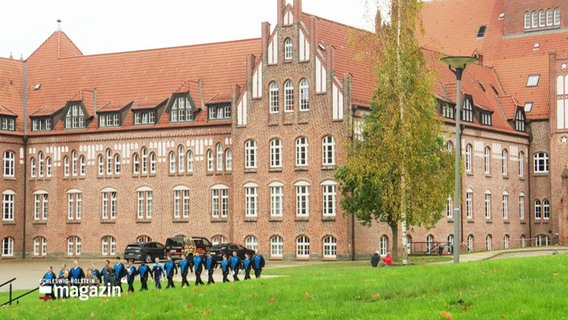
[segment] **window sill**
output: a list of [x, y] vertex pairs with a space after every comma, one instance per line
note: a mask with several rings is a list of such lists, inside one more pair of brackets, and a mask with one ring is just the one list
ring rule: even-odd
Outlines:
[[103, 219], [99, 222], [102, 224], [115, 224], [116, 222], [116, 220], [114, 219]]
[[210, 221], [213, 223], [220, 222], [226, 222], [229, 220], [226, 218], [218, 218], [212, 217]]
[[245, 168], [244, 173], [255, 173], [257, 172], [257, 168]]
[[47, 221], [45, 220], [41, 221], [43, 220], [34, 220], [33, 223], [35, 225], [47, 225]]
[[549, 173], [550, 172], [535, 172], [533, 173], [534, 177], [548, 177]]
[[450, 223], [454, 223], [454, 219], [452, 218], [447, 218], [447, 222]]
[[504, 219], [503, 224], [510, 224], [510, 221], [509, 220], [505, 220]]
[[188, 223], [189, 221], [189, 219], [187, 218], [175, 218], [171, 221], [174, 223]]
[[295, 171], [308, 171], [308, 167], [306, 166], [296, 166], [295, 169]]
[[305, 216], [304, 218], [304, 216], [300, 217], [301, 216], [296, 216], [295, 221], [298, 222], [308, 222], [309, 220], [309, 216]]
[[283, 221], [282, 217], [270, 217], [269, 220], [269, 222], [281, 222]]
[[272, 261], [283, 261], [283, 257], [282, 256], [279, 256], [275, 257], [269, 257], [269, 259], [267, 260]]
[[79, 220], [67, 220], [66, 223], [69, 224], [79, 224], [82, 222]]
[[336, 221], [336, 216], [325, 216], [325, 214], [322, 218], [322, 221], [332, 221], [330, 222]]
[[485, 177], [487, 178], [491, 178], [493, 176], [489, 173], [485, 173]]
[[14, 221], [2, 221], [2, 225], [16, 225], [16, 222]]
[[491, 219], [486, 219], [485, 223], [486, 222], [488, 224], [492, 224], [493, 223]]
[[322, 171], [335, 170], [336, 166], [337, 165], [333, 164], [331, 165], [322, 165], [321, 169]]
[[151, 219], [146, 218], [146, 219], [141, 218], [137, 218], [136, 221], [136, 223], [151, 223]]
[[474, 173], [471, 171], [467, 171], [466, 174], [468, 176], [474, 176]]
[[283, 171], [282, 167], [272, 167], [274, 168], [269, 168], [269, 172], [281, 172]]
[[509, 176], [507, 175], [503, 175], [502, 178], [508, 180], [509, 178]]
[[468, 223], [472, 224], [476, 222], [472, 219], [467, 219], [467, 223]]
[[245, 217], [244, 222], [255, 222], [257, 221], [257, 217]]

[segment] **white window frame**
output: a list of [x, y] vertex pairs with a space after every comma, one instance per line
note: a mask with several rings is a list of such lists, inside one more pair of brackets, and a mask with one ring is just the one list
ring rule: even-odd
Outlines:
[[67, 192], [67, 221], [80, 221], [82, 214], [82, 192], [76, 189], [72, 189]]
[[487, 146], [484, 149], [484, 168], [486, 176], [491, 174], [491, 148]]
[[537, 174], [544, 173], [548, 173], [549, 171], [549, 163], [548, 154], [545, 152], [538, 152], [533, 155], [533, 172]]
[[15, 153], [11, 151], [6, 151], [4, 152], [3, 161], [3, 176], [6, 177], [14, 177], [15, 175]]
[[14, 255], [14, 239], [11, 237], [4, 237], [2, 240], [2, 256], [5, 257], [13, 257]]
[[525, 219], [525, 197], [524, 193], [521, 193], [519, 196], [519, 201], [518, 205], [519, 213], [519, 219], [522, 221], [526, 220]]
[[465, 148], [465, 168], [466, 172], [471, 173], [472, 171], [473, 166], [472, 165], [472, 146], [471, 144], [467, 144]]
[[278, 138], [275, 138], [270, 140], [270, 167], [273, 168], [281, 168], [282, 166], [282, 151], [283, 149], [282, 140]]
[[322, 205], [323, 213], [322, 213], [324, 217], [335, 217], [337, 212], [337, 183], [331, 180], [327, 180], [322, 183]]
[[283, 192], [284, 188], [284, 184], [280, 182], [274, 182], [269, 185], [270, 193], [270, 217], [283, 217], [283, 206], [284, 194]]
[[504, 150], [503, 148], [501, 157], [502, 159], [502, 174], [503, 176], [507, 176], [508, 174], [508, 152], [505, 148]]
[[190, 203], [190, 189], [186, 186], [177, 186], [173, 188], [173, 206], [172, 210], [174, 219], [186, 219], [189, 217]]
[[310, 240], [308, 236], [303, 235], [296, 238], [296, 257], [299, 258], [309, 258], [310, 254]]
[[2, 221], [14, 221], [15, 217], [14, 216], [15, 197], [16, 193], [12, 190], [5, 190], [2, 195]]
[[507, 192], [504, 192], [502, 196], [502, 212], [503, 220], [508, 220], [509, 218], [509, 196]]
[[258, 185], [254, 183], [248, 183], [244, 185], [245, 205], [245, 218], [256, 218], [258, 215]]
[[252, 140], [247, 140], [245, 143], [245, 169], [255, 169], [257, 166], [257, 145], [256, 141], [251, 139]]
[[335, 161], [335, 140], [333, 136], [329, 135], [328, 135], [322, 138], [322, 165], [327, 166], [332, 166], [336, 164]]
[[309, 98], [310, 94], [309, 87], [309, 83], [307, 79], [303, 78], [302, 78], [299, 83], [299, 110], [302, 111], [309, 111], [310, 107], [310, 100]]
[[295, 165], [298, 167], [304, 167], [308, 166], [308, 150], [309, 146], [307, 137], [301, 136], [303, 137], [298, 137], [295, 142], [296, 150]]
[[326, 235], [323, 239], [323, 257], [326, 258], [336, 258], [337, 254], [337, 240], [334, 236], [330, 235]]
[[491, 193], [488, 189], [485, 193], [484, 198], [484, 208], [485, 218], [486, 220], [490, 220], [492, 219], [491, 204]]
[[274, 81], [273, 80], [270, 84], [269, 89], [269, 95], [270, 113], [278, 113], [279, 111], [279, 91], [278, 82]]
[[281, 258], [283, 255], [283, 239], [280, 235], [275, 235], [270, 238], [270, 256], [271, 258], [276, 257]]
[[466, 216], [468, 220], [472, 220], [473, 218], [473, 196], [474, 194], [472, 189], [471, 188], [466, 191], [466, 199], [465, 203], [466, 207]]
[[284, 41], [284, 58], [285, 60], [289, 60], [293, 59], [293, 43], [291, 38], [289, 37], [287, 37]]
[[299, 182], [295, 183], [296, 199], [296, 217], [309, 217], [310, 211], [310, 184], [304, 181]]
[[153, 189], [149, 187], [141, 187], [136, 189], [137, 203], [136, 209], [137, 215], [137, 219], [148, 220], [152, 218], [153, 208]]
[[48, 192], [43, 190], [38, 190], [33, 193], [34, 199], [34, 221], [47, 221], [48, 215]]
[[293, 112], [294, 110], [294, 86], [291, 80], [287, 79], [284, 83], [284, 111], [287, 112]]

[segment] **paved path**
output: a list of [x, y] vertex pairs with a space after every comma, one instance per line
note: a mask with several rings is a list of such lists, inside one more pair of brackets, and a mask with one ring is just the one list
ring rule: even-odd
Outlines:
[[[30, 259], [26, 260], [0, 260], [0, 284], [15, 277], [17, 280], [13, 282], [13, 290], [31, 289], [37, 287], [40, 279], [47, 270], [47, 266], [53, 266], [55, 274], [57, 274], [62, 263], [66, 263], [68, 267], [72, 266], [72, 259], [49, 260], [43, 260]], [[480, 261], [484, 260], [501, 258], [524, 257], [544, 255], [551, 255], [555, 251], [562, 254], [568, 253], [568, 247], [556, 247], [537, 247], [472, 253], [467, 253], [460, 255], [460, 262]], [[266, 268], [277, 268], [304, 265], [308, 263], [328, 263], [330, 262], [310, 261], [266, 261]], [[98, 269], [104, 265], [104, 259], [97, 259], [93, 260], [85, 259], [80, 260], [81, 266], [85, 271], [89, 267], [91, 262], [95, 262]], [[220, 270], [215, 271], [215, 281], [222, 281], [222, 276]], [[189, 282], [193, 285], [194, 279], [194, 274], [190, 274], [188, 277]], [[8, 291], [9, 286], [0, 287], [0, 291]], [[204, 272], [202, 278], [206, 283], [207, 277]], [[181, 277], [178, 275], [175, 280], [181, 281]], [[153, 286], [153, 281], [149, 281], [149, 286]], [[245, 275], [241, 272], [240, 279]], [[453, 263], [451, 260], [443, 263]]]

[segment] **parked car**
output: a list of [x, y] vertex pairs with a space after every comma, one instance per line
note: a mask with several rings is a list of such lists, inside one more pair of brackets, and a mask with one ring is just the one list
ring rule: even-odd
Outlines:
[[156, 242], [136, 242], [128, 245], [125, 249], [124, 253], [124, 257], [126, 260], [131, 259], [138, 261], [144, 261], [147, 263], [155, 262], [155, 258], [165, 259], [164, 252], [165, 247], [162, 243]]
[[232, 255], [232, 251], [236, 251], [238, 256], [242, 259], [246, 258], [245, 257], [245, 252], [251, 256], [255, 254], [255, 250], [247, 248], [242, 245], [234, 243], [222, 243], [213, 246], [209, 248], [209, 252], [211, 252], [212, 256], [216, 258], [218, 261], [222, 260], [222, 256], [226, 254], [229, 259]]
[[167, 238], [165, 246], [164, 253], [166, 256], [169, 255], [174, 259], [181, 259], [181, 254], [185, 254], [187, 258], [188, 257], [192, 257], [196, 253], [201, 254], [205, 254], [212, 245], [210, 241], [207, 238], [198, 236], [193, 236], [189, 237], [173, 237]]

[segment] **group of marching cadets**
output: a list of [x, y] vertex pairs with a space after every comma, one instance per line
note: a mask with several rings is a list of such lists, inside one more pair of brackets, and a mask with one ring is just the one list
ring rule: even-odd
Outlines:
[[[116, 263], [111, 266], [110, 260], [106, 260], [104, 266], [99, 270], [93, 262], [85, 274], [78, 261], [74, 259], [74, 266], [68, 270], [66, 264], [62, 264], [58, 276], [53, 271], [53, 266], [49, 267], [42, 279], [42, 285], [53, 286], [99, 286], [103, 285], [108, 290], [115, 288], [122, 292], [122, 283], [126, 283], [128, 287], [127, 292], [134, 292], [134, 281], [136, 276], [140, 277], [141, 286], [140, 291], [148, 290], [148, 279], [154, 279], [156, 289], [162, 289], [161, 280], [165, 277], [167, 281], [166, 288], [176, 288], [173, 279], [179, 272], [181, 276], [181, 287], [190, 285], [187, 277], [190, 272], [195, 273], [195, 286], [205, 284], [201, 278], [203, 271], [207, 271], [207, 284], [215, 283], [213, 275], [219, 264], [223, 275], [223, 282], [230, 282], [228, 276], [230, 272], [234, 281], [239, 281], [239, 271], [244, 270], [244, 280], [251, 279], [250, 272], [254, 270], [255, 277], [259, 278], [265, 265], [264, 257], [257, 253], [251, 256], [245, 253], [245, 258], [241, 260], [236, 251], [229, 257], [223, 255], [222, 261], [218, 264], [216, 258], [208, 251], [205, 255], [197, 254], [189, 259], [184, 254], [177, 263], [172, 260], [171, 256], [167, 256], [167, 261], [163, 265], [157, 257], [152, 268], [143, 261], [137, 269], [131, 258], [125, 267], [120, 257], [116, 257]], [[52, 290], [50, 296], [52, 300], [56, 298]]]

